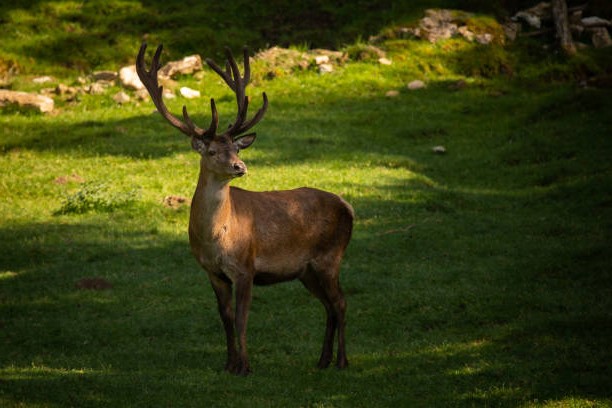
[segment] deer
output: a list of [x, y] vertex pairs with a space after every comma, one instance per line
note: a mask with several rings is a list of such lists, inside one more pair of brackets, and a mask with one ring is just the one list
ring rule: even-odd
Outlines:
[[[199, 175], [191, 205], [188, 231], [191, 252], [199, 264], [206, 272], [216, 297], [218, 310], [225, 333], [227, 348], [226, 372], [237, 375], [248, 375], [251, 371], [247, 349], [247, 324], [254, 285], [267, 285], [296, 279], [323, 304], [327, 317], [322, 349], [317, 367], [328, 368], [333, 359], [334, 339], [337, 333], [336, 367], [342, 369], [349, 366], [345, 349], [346, 301], [339, 282], [340, 266], [351, 237], [355, 213], [351, 205], [338, 195], [313, 188], [303, 187], [291, 190], [273, 191], [250, 191], [229, 185], [232, 180], [247, 175], [247, 167], [237, 154], [252, 145], [257, 134], [249, 131], [263, 118], [268, 106], [267, 94], [262, 92], [263, 104], [251, 118], [247, 120], [249, 99], [244, 90], [250, 81], [250, 66], [248, 48], [244, 47], [244, 67], [242, 76], [230, 49], [226, 49], [227, 60], [224, 70], [210, 59], [205, 59], [208, 66], [219, 75], [235, 95], [237, 106], [236, 119], [224, 130], [218, 130], [219, 117], [214, 99], [210, 98], [211, 122], [207, 129], [200, 128], [193, 122], [183, 105], [182, 120], [170, 113], [163, 100], [157, 76], [163, 46], [159, 45], [154, 55], [149, 69], [145, 66], [146, 43], [142, 43], [136, 61], [137, 74], [147, 90], [157, 110], [168, 123], [190, 138], [192, 149], [201, 155]], [[235, 297], [235, 310], [231, 305]]]

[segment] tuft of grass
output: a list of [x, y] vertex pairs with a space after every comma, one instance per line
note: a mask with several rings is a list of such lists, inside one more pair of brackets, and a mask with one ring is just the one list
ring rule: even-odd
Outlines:
[[83, 184], [78, 191], [68, 195], [63, 199], [61, 207], [55, 213], [56, 215], [63, 214], [80, 214], [92, 211], [105, 212], [110, 212], [119, 208], [125, 207], [137, 201], [137, 190], [133, 190], [120, 192], [113, 192], [106, 183], [96, 182], [89, 182]]

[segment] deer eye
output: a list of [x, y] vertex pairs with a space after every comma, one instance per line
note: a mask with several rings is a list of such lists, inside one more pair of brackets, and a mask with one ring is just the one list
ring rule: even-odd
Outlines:
[[213, 156], [216, 155], [216, 151], [214, 150], [208, 150], [208, 152], [207, 152], [209, 156]]

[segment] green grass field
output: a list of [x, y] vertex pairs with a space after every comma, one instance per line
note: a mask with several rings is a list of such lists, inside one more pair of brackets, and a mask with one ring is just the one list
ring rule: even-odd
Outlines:
[[[612, 406], [612, 253], [610, 249], [612, 226], [612, 103], [609, 89], [581, 88], [568, 79], [569, 66], [555, 59], [517, 63], [516, 77], [466, 75], [464, 56], [487, 52], [449, 41], [444, 47], [397, 39], [387, 44], [393, 66], [353, 61], [326, 76], [309, 71], [265, 81], [260, 72], [248, 92], [256, 108], [265, 89], [271, 102], [267, 115], [257, 127], [258, 141], [241, 155], [250, 173], [232, 184], [252, 190], [287, 189], [306, 185], [339, 193], [354, 206], [357, 215], [353, 237], [343, 264], [341, 280], [348, 302], [347, 348], [350, 367], [344, 371], [315, 369], [325, 326], [323, 307], [297, 282], [255, 288], [248, 333], [253, 374], [245, 379], [224, 373], [225, 341], [212, 289], [191, 255], [187, 235], [189, 207], [165, 208], [161, 201], [167, 195], [191, 196], [197, 180], [199, 156], [190, 150], [189, 141], [156, 116], [151, 101], [118, 105], [111, 98], [119, 87], [98, 96], [83, 95], [77, 103], [58, 102], [58, 114], [45, 116], [11, 109], [0, 112], [0, 406], [13, 407], [151, 407], [262, 407], [493, 406], [568, 407]], [[216, 98], [223, 124], [235, 114], [233, 98], [209, 69], [200, 80], [185, 76], [179, 82]], [[188, 100], [180, 98], [166, 102], [177, 115], [184, 103], [197, 123], [208, 126], [208, 99]], [[102, 277], [114, 286], [107, 290], [79, 290], [77, 281], [92, 277]], [[411, 79], [426, 79], [427, 89], [411, 92], [404, 86]], [[521, 59], [525, 49], [505, 47], [503, 57]], [[384, 97], [389, 89], [401, 90], [396, 98]], [[433, 146], [445, 146], [446, 154], [433, 153]], [[467, 85], [458, 90], [452, 87], [460, 79]], [[553, 71], [563, 80], [549, 80]]]

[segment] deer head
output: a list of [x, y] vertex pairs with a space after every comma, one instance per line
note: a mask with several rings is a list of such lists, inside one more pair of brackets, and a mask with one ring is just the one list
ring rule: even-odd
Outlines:
[[250, 80], [250, 68], [248, 50], [244, 47], [244, 76], [241, 76], [238, 66], [229, 48], [226, 49], [227, 57], [226, 65], [224, 70], [211, 60], [206, 58], [207, 64], [220, 76], [235, 94], [238, 109], [235, 121], [223, 132], [217, 133], [219, 119], [214, 98], [210, 99], [212, 119], [208, 129], [204, 130], [196, 125], [189, 117], [186, 106], [183, 106], [183, 121], [170, 113], [164, 103], [162, 96], [163, 87], [158, 84], [157, 74], [161, 66], [159, 61], [163, 46], [158, 47], [152, 60], [150, 70], [146, 69], [144, 58], [147, 45], [143, 43], [140, 48], [136, 62], [136, 69], [141, 82], [145, 85], [159, 113], [174, 127], [191, 138], [192, 148], [202, 156], [201, 164], [204, 169], [221, 179], [229, 179], [242, 176], [247, 172], [246, 165], [238, 157], [239, 150], [248, 148], [255, 141], [256, 133], [246, 133], [262, 119], [266, 111], [268, 104], [267, 95], [263, 93], [263, 105], [251, 119], [247, 121], [247, 115], [249, 100], [245, 93], [245, 89]]

